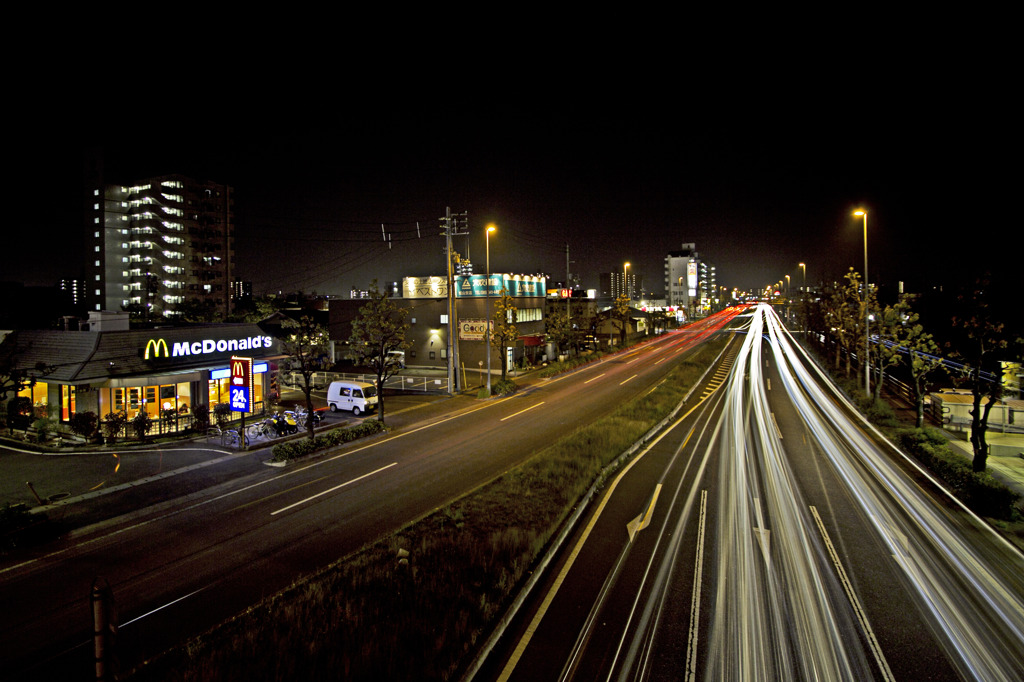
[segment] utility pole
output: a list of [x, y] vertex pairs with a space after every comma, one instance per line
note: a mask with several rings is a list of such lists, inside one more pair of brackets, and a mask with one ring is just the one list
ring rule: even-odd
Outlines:
[[568, 336], [570, 340], [564, 354], [568, 359], [570, 347], [573, 347], [575, 340], [573, 330], [573, 326], [571, 314], [572, 290], [570, 268], [569, 245], [570, 244], [566, 243], [566, 289], [568, 294], [566, 298], [567, 304], [567, 318]]
[[446, 239], [445, 252], [447, 264], [447, 311], [448, 323], [447, 346], [447, 373], [449, 394], [457, 393], [461, 388], [458, 384], [458, 346], [457, 339], [458, 329], [455, 296], [454, 252], [452, 246], [452, 236], [468, 235], [468, 218], [466, 212], [452, 214], [449, 206], [446, 210], [446, 216], [441, 219], [443, 229], [442, 233]]

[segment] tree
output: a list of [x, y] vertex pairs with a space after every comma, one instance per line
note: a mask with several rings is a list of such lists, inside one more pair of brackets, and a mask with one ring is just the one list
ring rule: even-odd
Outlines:
[[405, 320], [409, 311], [398, 306], [390, 297], [387, 291], [381, 291], [375, 279], [371, 285], [368, 302], [360, 308], [357, 316], [352, 323], [352, 330], [349, 341], [360, 362], [369, 365], [375, 372], [378, 397], [378, 420], [384, 422], [384, 406], [383, 385], [386, 380], [400, 371], [401, 367], [389, 354], [393, 351], [404, 351], [411, 347], [411, 342], [406, 341], [406, 334], [410, 326]]
[[971, 428], [971, 440], [974, 457], [971, 468], [976, 472], [986, 471], [988, 448], [986, 440], [987, 424], [992, 407], [1002, 396], [999, 366], [1001, 355], [1009, 345], [1004, 323], [996, 321], [992, 314], [986, 290], [989, 284], [987, 278], [978, 280], [968, 293], [960, 296], [958, 302], [962, 312], [953, 316], [952, 323], [953, 329], [960, 337], [953, 355], [963, 363], [954, 380], [968, 385], [972, 391]]
[[590, 306], [586, 301], [572, 303], [571, 308], [572, 336], [571, 343], [576, 354], [579, 355], [582, 348], [586, 345], [588, 341], [594, 339], [594, 328], [597, 322], [597, 319]]
[[919, 316], [914, 312], [907, 320], [906, 329], [906, 334], [903, 341], [908, 353], [908, 365], [911, 376], [911, 382], [914, 392], [916, 408], [916, 428], [922, 428], [924, 423], [924, 397], [929, 385], [928, 376], [944, 366], [942, 358], [938, 356], [939, 348], [931, 334], [924, 331], [923, 325], [917, 322]]
[[856, 275], [851, 268], [846, 276], [848, 284], [833, 288], [829, 297], [823, 300], [822, 306], [824, 310], [824, 327], [835, 345], [834, 369], [838, 371], [844, 352], [846, 357], [845, 375], [849, 378], [851, 347], [854, 337], [851, 327], [854, 323], [852, 319], [851, 302], [849, 295], [849, 280]]
[[305, 397], [307, 418], [305, 426], [309, 438], [312, 439], [314, 435], [312, 392], [313, 388], [312, 377], [315, 372], [326, 368], [330, 363], [328, 352], [329, 333], [326, 327], [320, 324], [310, 315], [302, 315], [298, 320], [288, 317], [284, 317], [276, 334], [281, 343], [281, 350], [293, 359], [303, 380], [301, 388]]
[[514, 344], [518, 340], [517, 317], [517, 309], [514, 304], [513, 298], [508, 294], [507, 290], [504, 286], [496, 303], [493, 315], [493, 331], [491, 337], [491, 343], [499, 352], [501, 359], [501, 366], [502, 370], [501, 381], [505, 381], [507, 377], [508, 361], [505, 349]]
[[545, 326], [548, 341], [556, 345], [559, 353], [567, 353], [574, 337], [572, 319], [569, 313], [560, 309], [552, 312], [546, 317]]
[[254, 323], [260, 322], [271, 316], [280, 309], [280, 301], [273, 295], [266, 295], [254, 298], [240, 299], [234, 303], [233, 311], [230, 321]]
[[875, 353], [878, 369], [878, 379], [875, 383], [874, 390], [874, 399], [879, 400], [881, 396], [881, 390], [887, 371], [901, 363], [906, 352], [904, 341], [906, 334], [905, 325], [909, 316], [909, 305], [903, 298], [892, 306], [887, 305], [876, 318], [877, 340], [875, 347]]
[[179, 314], [182, 321], [192, 323], [211, 323], [223, 321], [222, 316], [217, 310], [217, 307], [214, 301], [207, 299], [203, 300], [196, 298], [188, 298], [174, 308]]
[[53, 372], [57, 368], [49, 366], [42, 362], [38, 362], [32, 367], [25, 367], [20, 363], [19, 358], [26, 348], [18, 345], [16, 331], [0, 347], [0, 415], [7, 415], [5, 403], [9, 396], [15, 396], [23, 390], [32, 388], [37, 380]]
[[[855, 350], [864, 337], [864, 302], [861, 295], [861, 280], [859, 274], [851, 267], [845, 276], [846, 283], [833, 290], [832, 294], [825, 302], [825, 322], [836, 344], [835, 369], [839, 369], [841, 356], [845, 355], [845, 373], [848, 378], [851, 374], [852, 358]], [[865, 360], [867, 352], [860, 362], [860, 371], [867, 371]]]
[[623, 348], [626, 344], [630, 311], [630, 299], [623, 294], [616, 298], [613, 308], [611, 316], [620, 332], [621, 345]]

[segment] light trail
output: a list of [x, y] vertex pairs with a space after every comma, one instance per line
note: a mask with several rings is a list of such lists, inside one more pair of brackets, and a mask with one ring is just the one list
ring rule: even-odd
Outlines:
[[[787, 679], [858, 680], [872, 677], [872, 670], [858, 642], [848, 609], [841, 608], [834, 595], [842, 592], [831, 572], [822, 564], [816, 536], [809, 531], [813, 527], [794, 480], [770, 410], [762, 369], [766, 365], [761, 350], [766, 317], [759, 312], [752, 319], [725, 392], [727, 403], [721, 414], [720, 464], [718, 485], [717, 534], [718, 569], [711, 592], [712, 607], [703, 679]], [[771, 554], [764, 541], [771, 534]]]
[[1022, 575], [1024, 564], [1019, 554], [1008, 554], [1015, 566], [1003, 574], [997, 573], [979, 551], [965, 541], [962, 533], [942, 510], [888, 460], [845, 414], [833, 406], [832, 396], [826, 395], [802, 362], [795, 361], [801, 356], [775, 316], [766, 312], [773, 351], [780, 368], [788, 366], [782, 376], [786, 389], [820, 447], [878, 532], [920, 605], [942, 637], [945, 650], [963, 677], [981, 680], [1024, 680], [1024, 603], [1018, 586], [1007, 584], [1004, 575]]

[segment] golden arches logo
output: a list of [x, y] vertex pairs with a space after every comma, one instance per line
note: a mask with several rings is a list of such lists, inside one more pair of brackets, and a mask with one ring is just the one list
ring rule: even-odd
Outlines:
[[166, 341], [162, 339], [150, 339], [145, 346], [144, 359], [149, 360], [152, 352], [152, 357], [157, 358], [161, 356], [161, 348], [163, 353], [163, 357], [170, 357], [170, 353]]

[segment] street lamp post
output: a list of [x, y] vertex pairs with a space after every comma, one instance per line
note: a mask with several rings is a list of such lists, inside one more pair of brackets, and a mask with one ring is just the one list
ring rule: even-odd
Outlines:
[[855, 211], [853, 215], [863, 217], [864, 266], [864, 298], [865, 314], [865, 355], [864, 359], [865, 375], [865, 386], [866, 394], [870, 397], [870, 374], [869, 343], [869, 296], [868, 273], [867, 218], [867, 210], [860, 209]]
[[631, 299], [628, 284], [628, 278], [627, 271], [630, 266], [630, 262], [625, 262], [623, 267], [624, 273], [623, 287], [627, 297], [631, 302]]
[[490, 277], [489, 254], [489, 239], [490, 233], [496, 230], [495, 226], [492, 224], [487, 226], [485, 234], [486, 240], [486, 308], [485, 345], [487, 360], [487, 377], [486, 382], [488, 398], [491, 394], [491, 335], [490, 331], [492, 322], [490, 308], [490, 290], [491, 286]]
[[807, 329], [807, 321], [805, 299], [806, 293], [806, 264], [802, 262], [798, 264], [802, 271], [801, 303], [801, 312], [804, 318], [804, 332], [806, 335]]

